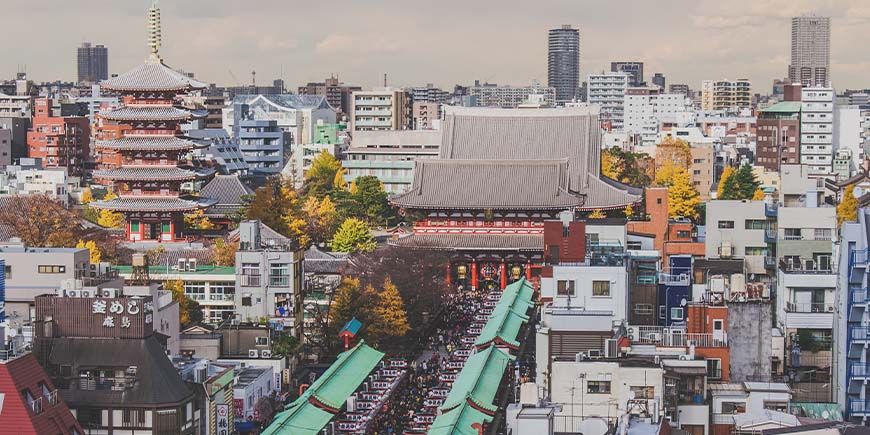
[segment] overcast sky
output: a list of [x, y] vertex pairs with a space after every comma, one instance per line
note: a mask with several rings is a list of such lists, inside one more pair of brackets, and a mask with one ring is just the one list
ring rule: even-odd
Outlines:
[[[789, 58], [790, 16], [808, 13], [832, 17], [832, 80], [837, 89], [870, 87], [870, 0], [349, 0], [162, 0], [163, 57], [170, 66], [194, 72], [200, 80], [225, 85], [240, 83], [250, 84], [252, 69], [257, 71], [258, 84], [283, 76], [290, 88], [336, 73], [342, 81], [367, 86], [380, 86], [386, 72], [391, 86], [423, 85], [429, 82], [451, 89], [454, 83], [470, 84], [476, 79], [505, 84], [527, 84], [536, 79], [546, 84], [547, 29], [572, 23], [581, 33], [581, 75], [608, 69], [611, 60], [644, 60], [647, 81], [655, 71], [665, 73], [668, 83], [687, 83], [696, 90], [703, 79], [750, 78], [755, 91], [768, 92], [773, 79], [785, 77]], [[3, 0], [5, 44], [0, 44], [0, 76], [10, 78], [24, 64], [31, 79], [39, 81], [76, 79], [76, 49], [84, 40], [109, 46], [109, 73], [122, 73], [147, 57], [145, 14], [151, 0]]]

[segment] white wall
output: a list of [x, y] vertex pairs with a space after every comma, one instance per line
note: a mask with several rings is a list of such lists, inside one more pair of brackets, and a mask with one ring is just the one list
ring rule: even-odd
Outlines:
[[[660, 399], [663, 393], [662, 369], [658, 367], [633, 367], [621, 366], [615, 362], [596, 362], [592, 361], [576, 362], [568, 362], [554, 361], [552, 365], [552, 401], [563, 406], [560, 415], [571, 415], [572, 402], [575, 416], [584, 416], [617, 417], [620, 409], [624, 412], [629, 397], [630, 387], [650, 386], [654, 388], [654, 397], [659, 398], [657, 406], [662, 407]], [[587, 394], [588, 382], [593, 381], [606, 381], [610, 380], [611, 390], [610, 394]], [[582, 374], [586, 378], [579, 378]]]

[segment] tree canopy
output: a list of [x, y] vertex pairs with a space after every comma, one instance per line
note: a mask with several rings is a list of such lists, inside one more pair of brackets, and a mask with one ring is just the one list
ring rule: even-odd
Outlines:
[[311, 166], [304, 174], [304, 190], [306, 195], [315, 197], [320, 199], [332, 193], [336, 186], [336, 175], [341, 172], [341, 163], [335, 156], [325, 151], [321, 151], [313, 160]]
[[26, 245], [34, 247], [74, 247], [79, 239], [77, 236], [82, 230], [78, 222], [78, 217], [55, 199], [45, 194], [35, 194], [33, 195], [12, 196], [7, 198], [4, 207], [0, 208], [0, 223], [9, 226], [13, 235], [20, 238]]
[[844, 222], [852, 222], [857, 221], [858, 202], [854, 194], [854, 185], [850, 185], [845, 188], [840, 202], [838, 205], [836, 210], [838, 223], [840, 226]]
[[370, 252], [378, 246], [367, 224], [362, 220], [355, 218], [348, 218], [342, 224], [334, 236], [332, 243], [332, 249], [337, 252]]
[[627, 152], [615, 146], [602, 152], [601, 170], [604, 175], [616, 181], [637, 187], [645, 187], [650, 185], [652, 178], [649, 173], [653, 166], [651, 157], [646, 154], [640, 153]]
[[290, 185], [277, 178], [269, 179], [266, 184], [255, 191], [254, 196], [247, 210], [247, 218], [260, 220], [265, 225], [286, 237], [296, 241], [299, 246], [307, 246], [309, 241], [308, 236], [305, 232], [305, 222], [297, 192]]
[[726, 178], [720, 179], [720, 188], [721, 194], [718, 199], [729, 200], [747, 200], [752, 199], [756, 192], [760, 187], [760, 183], [749, 164], [744, 164]]
[[692, 184], [687, 169], [678, 166], [674, 171], [668, 190], [668, 212], [670, 218], [685, 217], [697, 221], [699, 217], [699, 208], [701, 204], [700, 196], [698, 192]]

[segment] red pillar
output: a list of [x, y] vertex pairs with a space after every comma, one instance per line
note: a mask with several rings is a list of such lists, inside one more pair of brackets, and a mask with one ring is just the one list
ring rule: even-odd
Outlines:
[[505, 289], [507, 285], [507, 277], [506, 264], [504, 260], [502, 260], [500, 267], [500, 284], [501, 290]]
[[448, 287], [451, 285], [451, 263], [448, 261], [446, 265], [446, 272], [445, 281]]
[[525, 272], [526, 278], [527, 280], [531, 280], [531, 270], [532, 270], [530, 261], [525, 264]]
[[476, 290], [478, 286], [478, 282], [477, 265], [476, 261], [472, 261], [471, 268], [471, 288], [472, 290]]

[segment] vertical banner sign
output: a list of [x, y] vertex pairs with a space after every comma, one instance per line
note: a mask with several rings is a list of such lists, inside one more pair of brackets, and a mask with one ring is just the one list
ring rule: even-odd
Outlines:
[[0, 323], [6, 320], [5, 305], [6, 300], [5, 297], [5, 261], [0, 259]]
[[230, 412], [228, 404], [216, 404], [216, 435], [230, 435], [229, 418], [229, 412]]

